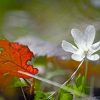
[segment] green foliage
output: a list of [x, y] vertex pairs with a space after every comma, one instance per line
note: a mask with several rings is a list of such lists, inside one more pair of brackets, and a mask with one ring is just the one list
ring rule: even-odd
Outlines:
[[49, 99], [47, 99], [49, 95], [49, 94], [41, 91], [37, 91], [35, 94], [35, 96], [34, 100], [55, 100], [53, 98]]
[[68, 85], [63, 87], [67, 89], [68, 88], [69, 88], [73, 90], [74, 91], [75, 91], [79, 92], [80, 94], [75, 94], [77, 93], [72, 94], [68, 92], [61, 89], [60, 88], [59, 95], [59, 96], [57, 100], [73, 100], [73, 96], [75, 96], [75, 98], [81, 98], [81, 96], [80, 95], [81, 93], [86, 94], [88, 94], [87, 83], [85, 82], [87, 82], [84, 75], [83, 77], [80, 73], [76, 78], [74, 83], [72, 83], [66, 84]]
[[23, 87], [28, 85], [23, 81], [23, 83], [19, 78], [15, 77], [12, 79], [11, 86], [12, 87]]
[[44, 99], [45, 100], [46, 96], [43, 92], [37, 91], [35, 96], [35, 100], [43, 100]]
[[60, 89], [60, 94], [58, 100], [73, 100], [73, 98], [72, 94], [69, 93], [65, 91], [61, 90]]
[[42, 87], [41, 89], [42, 85], [41, 87], [41, 81], [37, 80], [35, 80], [36, 84], [35, 85], [35, 91], [42, 91]]
[[[82, 93], [87, 94], [88, 92], [86, 80], [85, 76], [83, 76], [79, 74], [76, 78], [75, 83], [73, 86], [73, 89]], [[77, 96], [79, 95], [74, 94]]]
[[[64, 88], [73, 89], [71, 90], [79, 92], [79, 94], [74, 94], [75, 97], [77, 98], [82, 97], [80, 95], [81, 93], [86, 94], [87, 94], [87, 90], [88, 92], [87, 87], [87, 86], [85, 77], [80, 74], [76, 77], [76, 78], [74, 83], [70, 83], [66, 85], [68, 86], [64, 86]], [[49, 95], [46, 94], [48, 93], [43, 92], [43, 88], [42, 90], [41, 86], [42, 88], [41, 81], [36, 80], [35, 88], [36, 92], [35, 100], [46, 100], [46, 99]], [[67, 91], [65, 91], [63, 90], [61, 88], [56, 96], [57, 97], [56, 100], [72, 100], [73, 99], [73, 94], [72, 94]], [[35, 57], [37, 58], [33, 59], [33, 65], [42, 67], [46, 67], [48, 63], [45, 56], [38, 56], [40, 57]], [[50, 72], [49, 71], [46, 77], [44, 75], [45, 78], [49, 79], [53, 77], [61, 75], [65, 75], [65, 72], [62, 70], [55, 69], [57, 70]]]

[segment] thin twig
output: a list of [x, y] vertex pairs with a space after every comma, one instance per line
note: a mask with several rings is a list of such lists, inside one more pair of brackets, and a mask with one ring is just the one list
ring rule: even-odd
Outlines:
[[21, 89], [24, 99], [27, 100], [26, 96], [22, 87], [21, 88]]

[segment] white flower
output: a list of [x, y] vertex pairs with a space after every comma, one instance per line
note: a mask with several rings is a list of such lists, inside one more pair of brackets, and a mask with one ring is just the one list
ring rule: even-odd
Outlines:
[[72, 36], [74, 39], [74, 41], [77, 47], [76, 47], [70, 43], [64, 40], [62, 42], [62, 47], [66, 52], [70, 52], [73, 53], [71, 57], [73, 57], [71, 58], [77, 61], [81, 61], [85, 58], [86, 58], [93, 61], [98, 60], [100, 57], [98, 54], [93, 54], [96, 52], [99, 50], [100, 50], [100, 41], [94, 44], [93, 43], [95, 36], [95, 29], [93, 25], [89, 25], [89, 27], [88, 25], [84, 33], [83, 34], [80, 30], [76, 29], [72, 29], [71, 32]]

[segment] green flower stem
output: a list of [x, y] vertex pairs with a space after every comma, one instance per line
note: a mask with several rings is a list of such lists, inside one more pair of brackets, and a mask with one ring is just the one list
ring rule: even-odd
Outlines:
[[84, 86], [85, 86], [87, 82], [87, 78], [88, 68], [88, 60], [86, 58], [85, 62], [86, 60], [85, 65], [85, 73], [84, 78], [85, 78], [82, 82], [82, 87], [83, 85], [82, 90], [83, 92], [84, 90]]
[[61, 84], [48, 80], [38, 76], [34, 75], [31, 74], [26, 72], [20, 71], [17, 72], [25, 75], [27, 75], [34, 78], [47, 83], [62, 89], [71, 93], [78, 95], [82, 97], [86, 97], [87, 95], [84, 94], [70, 88], [65, 86], [62, 86]]
[[88, 60], [86, 60], [85, 72], [85, 79], [87, 79], [88, 67]]
[[93, 75], [90, 80], [90, 96], [93, 96], [93, 90], [94, 92], [93, 88], [94, 90], [94, 85], [95, 77]]

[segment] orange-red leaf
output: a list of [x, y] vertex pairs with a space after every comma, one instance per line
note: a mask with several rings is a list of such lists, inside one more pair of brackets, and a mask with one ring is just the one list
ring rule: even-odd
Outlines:
[[37, 74], [38, 72], [37, 68], [33, 68], [33, 67], [32, 65], [28, 65], [27, 62], [32, 59], [33, 55], [33, 54], [29, 49], [27, 46], [22, 45], [15, 42], [10, 42], [7, 40], [0, 40], [0, 48], [2, 48], [2, 50], [0, 52], [0, 76], [5, 74], [9, 74], [13, 76], [24, 78], [28, 78], [30, 77], [19, 73], [18, 72], [18, 71], [22, 71], [27, 72], [33, 74]]

